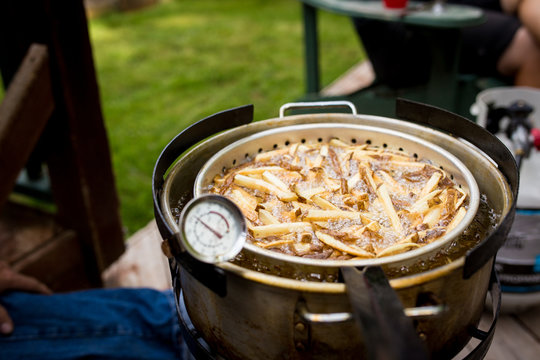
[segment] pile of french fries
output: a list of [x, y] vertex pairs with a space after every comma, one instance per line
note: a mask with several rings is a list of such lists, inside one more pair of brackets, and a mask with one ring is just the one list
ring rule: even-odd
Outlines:
[[340, 140], [334, 139], [328, 142], [308, 143], [294, 143], [282, 148], [257, 154], [251, 161], [227, 170], [223, 175], [216, 176], [210, 192], [228, 197], [238, 205], [247, 220], [249, 233], [247, 240], [260, 247], [292, 255], [322, 259], [340, 259], [375, 258], [396, 254], [420, 247], [438, 239], [457, 225], [465, 216], [468, 203], [467, 195], [441, 168], [398, 150], [391, 150], [365, 144], [348, 144]]

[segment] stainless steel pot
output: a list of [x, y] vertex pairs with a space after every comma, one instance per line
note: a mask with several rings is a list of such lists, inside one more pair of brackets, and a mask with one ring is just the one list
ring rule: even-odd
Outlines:
[[[176, 228], [174, 209], [180, 208], [190, 198], [195, 175], [213, 153], [237, 140], [266, 129], [299, 124], [325, 123], [329, 122], [366, 125], [389, 129], [418, 137], [442, 147], [460, 159], [473, 173], [482, 195], [490, 209], [487, 213], [493, 218], [489, 229], [484, 229], [487, 220], [477, 217], [473, 221], [482, 230], [470, 247], [449, 257], [450, 262], [444, 265], [434, 262], [428, 271], [423, 271], [422, 266], [406, 275], [394, 274], [390, 284], [409, 317], [413, 317], [416, 330], [432, 357], [449, 358], [462, 348], [471, 336], [468, 329], [477, 325], [489, 283], [493, 258], [505, 237], [512, 221], [517, 184], [517, 172], [511, 158], [491, 135], [455, 116], [433, 108], [406, 102], [399, 107], [398, 116], [416, 121], [430, 121], [445, 129], [449, 128], [447, 121], [457, 121], [456, 126], [464, 131], [461, 137], [425, 126], [401, 120], [362, 115], [328, 114], [298, 115], [241, 125], [201, 142], [184, 153], [171, 170], [164, 182], [162, 176], [179, 153], [194, 144], [174, 140], [164, 151], [154, 171], [154, 201], [158, 225], [167, 245], [172, 253], [171, 266], [174, 278], [178, 279], [189, 316], [205, 340], [221, 355], [229, 359], [322, 358], [357, 358], [364, 350], [369, 333], [362, 331], [354, 320], [355, 301], [344, 283], [330, 283], [298, 280], [255, 271], [230, 263], [220, 263], [215, 267], [199, 264], [187, 259], [175, 240]], [[245, 110], [237, 109], [225, 116], [238, 123], [246, 122]], [[185, 133], [201, 133], [211, 120], [195, 125]], [[215, 123], [216, 131], [222, 130], [226, 125]], [[288, 266], [287, 261], [278, 265]], [[311, 271], [302, 267], [301, 272]]]

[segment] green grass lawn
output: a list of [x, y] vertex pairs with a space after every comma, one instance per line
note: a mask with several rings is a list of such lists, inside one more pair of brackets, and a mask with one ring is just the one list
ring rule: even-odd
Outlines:
[[[121, 204], [121, 215], [128, 236], [144, 226], [153, 218], [151, 194], [151, 174], [159, 153], [174, 136], [191, 123], [219, 111], [246, 104], [255, 104], [255, 120], [277, 117], [280, 105], [300, 98], [304, 91], [303, 40], [301, 4], [294, 0], [162, 0], [159, 4], [134, 12], [109, 14], [88, 21], [106, 125], [111, 146], [116, 182]], [[321, 12], [319, 19], [321, 53], [322, 83], [328, 84], [362, 58], [362, 51], [349, 18]]]
[[[90, 21], [90, 32], [100, 87], [104, 114], [111, 147], [123, 222], [129, 235], [145, 225], [153, 218], [151, 195], [151, 173], [157, 157], [168, 141], [188, 125], [210, 114], [244, 104], [255, 104], [255, 120], [276, 117], [281, 104], [300, 98], [304, 91], [303, 41], [301, 6], [299, 2], [292, 0], [170, 0], [136, 12], [107, 15]], [[350, 21], [345, 17], [321, 12], [319, 19], [319, 27], [321, 46], [321, 76], [323, 84], [328, 84], [362, 58], [361, 48]]]

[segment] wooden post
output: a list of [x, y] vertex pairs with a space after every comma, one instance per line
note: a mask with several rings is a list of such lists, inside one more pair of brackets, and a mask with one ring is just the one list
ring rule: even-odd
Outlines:
[[52, 93], [54, 98], [55, 108], [41, 139], [42, 147], [40, 154], [48, 166], [53, 196], [56, 205], [58, 221], [62, 226], [74, 230], [80, 243], [88, 277], [95, 286], [101, 286], [101, 272], [117, 258], [124, 250], [123, 235], [119, 212], [119, 205], [111, 162], [109, 146], [103, 119], [85, 12], [82, 0], [5, 0], [0, 3], [0, 31], [7, 36], [0, 37], [0, 65], [5, 83], [10, 82], [24, 55], [23, 49], [36, 42], [46, 45], [49, 50]]
[[302, 7], [304, 22], [304, 41], [305, 45], [306, 85], [306, 94], [318, 94], [320, 89], [319, 68], [318, 30], [317, 25], [317, 9], [314, 7], [305, 3], [302, 3]]
[[7, 91], [0, 107], [0, 172], [2, 179], [0, 183], [0, 208], [5, 204], [19, 174], [29, 158], [32, 151], [35, 147], [54, 109], [54, 102], [51, 91], [51, 83], [49, 69], [49, 60], [46, 46], [33, 44], [30, 48]]

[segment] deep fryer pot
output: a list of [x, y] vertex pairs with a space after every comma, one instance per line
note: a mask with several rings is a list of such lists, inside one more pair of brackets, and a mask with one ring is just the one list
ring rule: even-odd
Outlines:
[[[272, 327], [265, 329], [273, 348], [282, 346], [291, 358], [311, 358], [323, 349], [342, 358], [347, 353], [357, 356], [357, 350], [367, 344], [368, 355], [378, 359], [383, 352], [389, 358], [424, 358], [427, 354], [438, 357], [455, 353], [470, 337], [469, 326], [477, 323], [490, 280], [493, 258], [505, 239], [513, 219], [517, 189], [517, 169], [512, 156], [504, 145], [482, 128], [461, 117], [436, 108], [399, 99], [396, 108], [397, 117], [406, 121], [366, 116], [346, 115], [302, 115], [268, 120], [251, 124], [253, 111], [252, 106], [246, 106], [219, 113], [202, 120], [181, 132], [164, 150], [157, 161], [153, 176], [153, 192], [155, 216], [170, 262], [174, 286], [180, 302], [185, 303], [189, 315], [213, 348], [230, 358], [249, 358], [251, 352], [264, 357], [268, 352], [260, 346], [243, 347], [247, 337], [227, 313], [237, 311], [238, 299], [262, 287], [263, 291], [278, 297], [274, 300], [284, 306], [270, 309], [274, 311], [288, 311], [292, 307], [290, 322], [297, 325], [272, 339]], [[182, 251], [176, 238], [178, 232], [168, 212], [171, 205], [182, 207], [192, 196], [193, 182], [198, 171], [214, 152], [234, 141], [267, 128], [283, 126], [293, 123], [328, 122], [329, 117], [334, 122], [365, 122], [390, 127], [398, 131], [412, 132], [428, 141], [441, 142], [440, 132], [452, 138], [472, 144], [469, 151], [476, 154], [464, 161], [468, 167], [474, 167], [481, 190], [498, 203], [496, 208], [502, 214], [495, 229], [463, 257], [446, 266], [422, 274], [388, 281], [380, 267], [376, 266], [363, 268], [343, 267], [340, 272], [346, 284], [312, 284], [255, 273], [227, 263], [215, 265], [201, 263]], [[322, 312], [339, 317], [346, 331], [355, 330], [364, 339], [350, 341], [352, 348], [336, 339], [315, 326]], [[440, 286], [476, 294], [474, 298], [452, 307], [451, 301], [418, 300], [427, 294], [436, 294]], [[486, 338], [470, 357], [482, 358], [492, 338], [495, 321], [489, 331], [475, 336]], [[460, 312], [455, 306], [471, 306], [469, 318], [457, 320], [444, 314]], [[167, 187], [164, 175], [176, 160], [168, 179], [174, 173], [174, 192]], [[443, 336], [432, 328], [451, 326], [460, 327], [453, 333]], [[476, 158], [486, 163], [478, 169], [474, 162]], [[237, 314], [240, 321], [253, 321], [250, 314], [244, 319]], [[454, 150], [451, 144], [443, 142], [440, 146]], [[496, 185], [486, 183], [486, 178], [493, 178]], [[310, 330], [306, 336], [297, 327]], [[249, 308], [255, 306], [252, 312], [261, 312], [255, 305], [250, 304]], [[424, 340], [420, 341], [417, 335], [420, 329]], [[351, 319], [356, 319], [359, 326], [351, 325]], [[492, 159], [487, 161], [477, 149]], [[321, 336], [335, 343], [330, 346]], [[423, 317], [437, 318], [423, 322]], [[431, 340], [436, 338], [447, 339], [442, 342]], [[261, 315], [261, 321], [272, 321]], [[221, 132], [210, 140], [202, 140]], [[339, 309], [344, 308], [349, 311], [336, 311], [335, 306]], [[415, 318], [416, 330], [410, 319]], [[496, 285], [493, 296], [498, 297]], [[253, 328], [248, 328], [245, 332], [253, 332]], [[270, 351], [268, 357], [277, 356]], [[482, 171], [491, 173], [487, 177]], [[388, 348], [396, 351], [387, 353]]]

